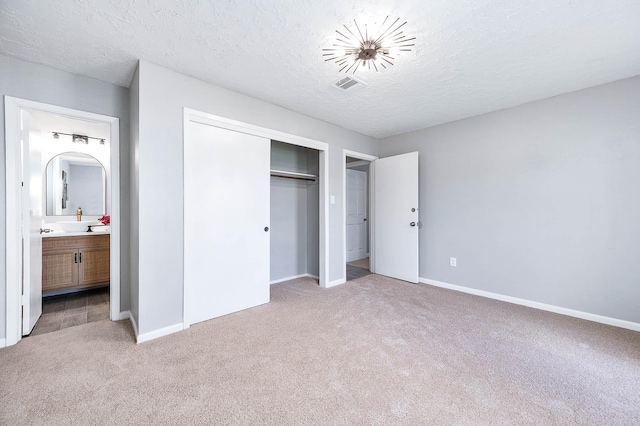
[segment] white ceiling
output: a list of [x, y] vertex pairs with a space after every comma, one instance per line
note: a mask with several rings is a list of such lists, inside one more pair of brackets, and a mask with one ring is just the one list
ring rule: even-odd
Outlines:
[[[155, 1], [97, 0], [3, 0], [0, 4], [0, 53], [128, 87], [138, 57], [198, 78], [376, 138], [381, 138], [472, 116], [640, 74], [640, 0], [328, 0], [311, 2], [296, 0], [159, 0]], [[381, 73], [359, 71], [356, 75], [368, 85], [353, 92], [343, 92], [328, 86], [340, 76], [336, 64], [323, 61], [321, 48], [330, 46], [335, 30], [357, 18], [361, 23], [368, 14], [378, 20], [386, 15], [407, 19], [406, 34], [417, 36], [415, 51], [401, 56], [394, 67]]]

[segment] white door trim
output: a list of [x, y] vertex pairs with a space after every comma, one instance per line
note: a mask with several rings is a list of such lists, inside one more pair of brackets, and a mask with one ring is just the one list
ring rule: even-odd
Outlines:
[[[290, 144], [318, 150], [319, 154], [319, 174], [318, 178], [319, 186], [319, 274], [319, 285], [324, 288], [329, 287], [328, 277], [329, 257], [328, 249], [329, 235], [329, 147], [328, 143], [283, 132], [250, 124], [185, 107], [183, 111], [183, 141], [188, 140], [187, 123], [191, 121], [271, 139]], [[183, 320], [185, 315], [184, 296], [183, 298]], [[183, 321], [185, 328], [188, 328], [187, 322]]]
[[20, 110], [34, 110], [87, 120], [110, 124], [111, 235], [110, 266], [111, 281], [110, 290], [110, 317], [113, 321], [120, 319], [120, 225], [121, 221], [120, 198], [119, 147], [120, 147], [118, 118], [12, 97], [4, 96], [5, 116], [6, 221], [5, 226], [6, 232], [5, 251], [6, 272], [5, 277], [6, 291], [5, 346], [15, 345], [22, 337], [21, 328], [21, 293], [20, 295], [22, 254], [20, 248], [20, 214], [21, 210], [20, 197]]
[[[342, 200], [343, 207], [342, 216], [343, 248], [343, 255], [342, 259], [343, 267], [343, 282], [346, 282], [347, 277], [346, 266], [347, 251], [346, 232], [346, 181], [347, 157], [356, 158], [370, 162], [376, 161], [379, 157], [354, 151], [343, 149], [342, 163], [342, 179], [343, 183]], [[375, 271], [375, 266], [373, 262], [374, 256], [373, 250], [375, 237], [375, 230], [373, 227], [375, 212], [369, 207], [369, 216], [368, 221], [370, 242], [369, 245], [370, 253], [369, 252], [370, 269], [371, 273]], [[373, 195], [374, 175], [374, 169], [370, 166], [369, 177], [369, 195], [368, 200], [369, 206], [373, 205], [374, 193]]]

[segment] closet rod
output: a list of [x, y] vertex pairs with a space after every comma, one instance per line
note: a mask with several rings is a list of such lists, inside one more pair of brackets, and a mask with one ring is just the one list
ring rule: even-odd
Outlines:
[[294, 179], [308, 181], [316, 181], [317, 176], [309, 174], [277, 170], [271, 170], [271, 176], [281, 178]]
[[272, 173], [271, 176], [274, 177], [288, 179], [300, 180], [307, 181], [314, 181], [317, 179], [310, 177], [304, 177], [290, 176], [280, 175]]

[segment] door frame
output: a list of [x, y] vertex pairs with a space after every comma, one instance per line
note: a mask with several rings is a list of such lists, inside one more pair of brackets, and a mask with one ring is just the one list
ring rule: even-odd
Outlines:
[[375, 230], [373, 225], [375, 212], [371, 207], [373, 205], [374, 193], [373, 189], [374, 185], [374, 168], [370, 165], [380, 157], [354, 151], [343, 149], [342, 161], [343, 201], [342, 221], [343, 243], [343, 269], [344, 283], [347, 278], [346, 263], [347, 253], [346, 228], [346, 190], [347, 180], [346, 182], [347, 157], [356, 158], [370, 162], [369, 173], [369, 195], [368, 199], [369, 209], [368, 227], [369, 237], [369, 252], [370, 272], [375, 273], [374, 253]]
[[[188, 123], [192, 121], [225, 129], [262, 137], [319, 151], [319, 174], [318, 179], [319, 189], [319, 286], [326, 289], [329, 285], [329, 261], [329, 178], [329, 144], [321, 141], [303, 137], [243, 122], [185, 107], [183, 111], [183, 139], [186, 144], [189, 138]], [[183, 321], [187, 305], [183, 305]], [[185, 299], [183, 290], [183, 304]]]
[[66, 116], [71, 118], [110, 124], [110, 164], [111, 206], [110, 269], [110, 320], [121, 320], [120, 305], [121, 284], [120, 279], [120, 226], [121, 220], [120, 197], [120, 169], [119, 153], [120, 149], [119, 126], [119, 118], [59, 106], [8, 96], [4, 96], [5, 117], [5, 183], [6, 187], [5, 250], [6, 271], [5, 275], [6, 295], [5, 342], [6, 346], [15, 345], [22, 337], [22, 327], [21, 308], [22, 304], [21, 285], [21, 266], [23, 261], [20, 230], [22, 206], [20, 202], [21, 184], [21, 156], [20, 111], [25, 110], [32, 110]]

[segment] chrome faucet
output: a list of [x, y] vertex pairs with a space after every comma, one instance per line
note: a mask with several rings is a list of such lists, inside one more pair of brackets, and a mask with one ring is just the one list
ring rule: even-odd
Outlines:
[[77, 221], [81, 221], [83, 212], [81, 207], [79, 206], [76, 212]]

